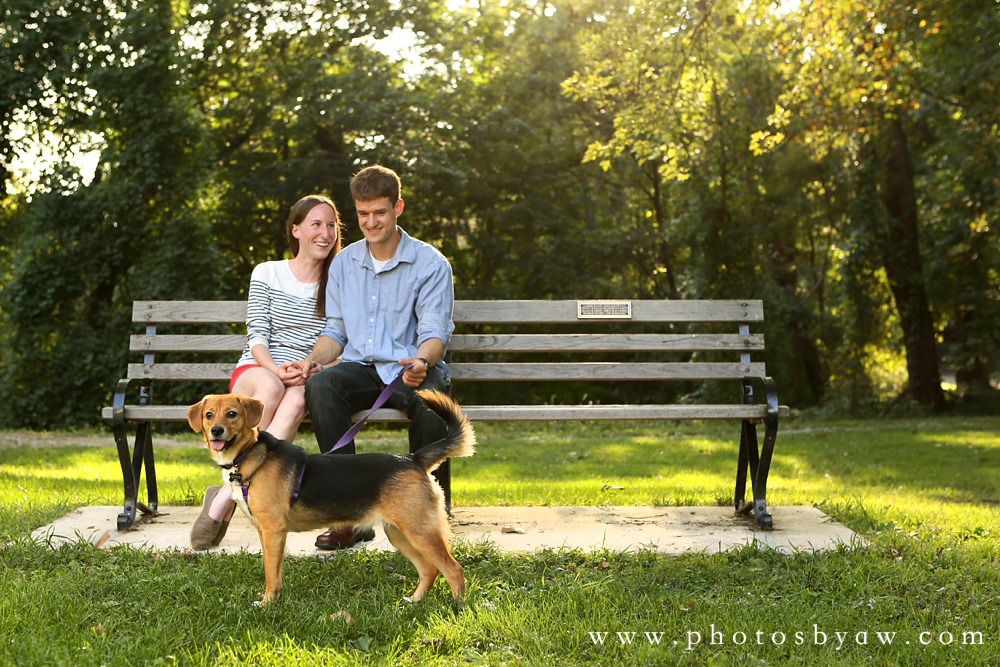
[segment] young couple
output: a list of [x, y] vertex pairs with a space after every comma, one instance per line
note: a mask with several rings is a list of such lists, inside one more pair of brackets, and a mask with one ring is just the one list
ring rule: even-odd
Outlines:
[[[258, 428], [290, 442], [308, 410], [321, 453], [329, 452], [351, 426], [350, 414], [370, 408], [385, 388], [403, 368], [410, 365], [385, 405], [405, 412], [409, 419], [409, 448], [411, 453], [446, 436], [445, 425], [414, 395], [417, 389], [447, 390], [446, 367], [439, 363], [454, 326], [451, 318], [454, 299], [451, 266], [438, 250], [407, 235], [396, 223], [403, 210], [399, 177], [390, 169], [375, 165], [361, 170], [350, 182], [363, 239], [341, 251], [340, 219], [333, 201], [319, 194], [305, 197], [293, 206], [286, 224], [292, 259], [262, 263], [253, 270], [248, 295], [247, 344], [230, 381], [230, 392], [246, 394], [264, 402], [266, 408]], [[221, 544], [235, 507], [228, 485], [210, 487], [191, 532], [191, 547], [200, 550]], [[345, 529], [324, 533], [316, 539], [317, 549], [340, 549], [374, 537], [374, 532]], [[339, 449], [338, 453], [354, 454], [354, 441]]]

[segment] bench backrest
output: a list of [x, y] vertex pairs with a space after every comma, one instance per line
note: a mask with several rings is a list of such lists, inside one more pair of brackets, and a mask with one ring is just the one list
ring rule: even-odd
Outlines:
[[[451, 376], [458, 381], [549, 380], [732, 380], [765, 377], [765, 365], [761, 359], [751, 361], [751, 353], [761, 354], [765, 348], [763, 333], [750, 333], [750, 325], [763, 322], [763, 303], [759, 300], [511, 301], [456, 301], [453, 318], [457, 329], [449, 344]], [[157, 332], [158, 325], [222, 324], [245, 325], [246, 301], [136, 301], [133, 310], [133, 322], [147, 325], [146, 334], [130, 336], [130, 350], [144, 354], [143, 363], [128, 364], [129, 379], [170, 380], [227, 380], [246, 341], [245, 334], [174, 334]], [[723, 361], [671, 361], [593, 360], [599, 356], [618, 357], [635, 353], [707, 353], [726, 353]], [[230, 352], [232, 361], [213, 363], [162, 363], [160, 352]], [[670, 332], [675, 326], [712, 325], [720, 323], [735, 325], [731, 334], [711, 331]], [[526, 361], [524, 353], [539, 353], [559, 360], [542, 362]], [[501, 356], [508, 354], [514, 354], [514, 361]], [[544, 331], [522, 333], [533, 328]]]

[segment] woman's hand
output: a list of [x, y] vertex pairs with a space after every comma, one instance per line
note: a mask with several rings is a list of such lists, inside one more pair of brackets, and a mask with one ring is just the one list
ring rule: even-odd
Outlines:
[[308, 380], [311, 373], [307, 370], [303, 370], [304, 366], [303, 362], [284, 362], [279, 366], [277, 375], [284, 385], [288, 387], [304, 385]]

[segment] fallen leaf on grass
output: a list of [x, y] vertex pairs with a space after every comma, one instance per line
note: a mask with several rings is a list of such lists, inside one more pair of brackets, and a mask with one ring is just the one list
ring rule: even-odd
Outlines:
[[600, 564], [599, 568], [603, 570], [605, 570], [609, 568], [610, 567], [610, 563], [608, 561], [604, 561]]
[[344, 619], [345, 623], [350, 623], [354, 620], [352, 616], [346, 611], [342, 610], [332, 614], [328, 617], [332, 620]]
[[510, 534], [525, 534], [520, 530], [515, 528], [509, 527], [502, 527], [501, 533]]
[[442, 636], [444, 637], [429, 639], [424, 639], [419, 641], [420, 644], [434, 648], [441, 648], [444, 644], [446, 637]]
[[98, 623], [96, 626], [92, 626], [91, 629], [95, 634], [99, 636], [104, 634], [106, 630], [102, 623]]

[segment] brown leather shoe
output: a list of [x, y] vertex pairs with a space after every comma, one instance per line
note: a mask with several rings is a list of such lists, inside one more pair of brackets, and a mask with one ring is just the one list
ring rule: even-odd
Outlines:
[[336, 550], [349, 548], [362, 541], [370, 541], [374, 539], [374, 529], [360, 530], [350, 526], [341, 529], [328, 531], [317, 536], [315, 543], [316, 548], [324, 550]]
[[193, 524], [190, 535], [192, 550], [205, 550], [212, 546], [219, 546], [228, 529], [231, 520], [217, 521], [212, 519], [209, 515], [209, 510], [216, 496], [221, 489], [220, 485], [208, 487], [204, 497], [202, 511]]

